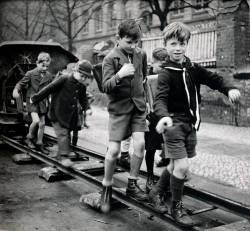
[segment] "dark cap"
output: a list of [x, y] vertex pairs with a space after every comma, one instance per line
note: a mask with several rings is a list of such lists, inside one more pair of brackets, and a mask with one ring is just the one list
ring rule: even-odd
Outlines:
[[92, 72], [93, 68], [91, 64], [88, 60], [82, 60], [78, 61], [78, 62], [76, 66], [76, 71], [77, 71], [82, 74], [84, 74], [91, 78], [92, 76]]

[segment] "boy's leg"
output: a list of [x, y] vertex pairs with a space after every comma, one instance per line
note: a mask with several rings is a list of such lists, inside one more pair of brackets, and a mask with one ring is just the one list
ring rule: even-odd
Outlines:
[[154, 149], [149, 149], [151, 150], [147, 150], [145, 156], [146, 165], [147, 169], [147, 174], [148, 178], [147, 176], [146, 188], [146, 192], [149, 193], [150, 189], [151, 190], [154, 183], [154, 175], [153, 171], [154, 165], [154, 158], [156, 150]]
[[109, 212], [111, 204], [110, 206], [112, 196], [112, 192], [113, 176], [116, 165], [117, 158], [120, 151], [120, 142], [116, 141], [109, 141], [108, 151], [107, 152], [105, 156], [104, 175], [103, 182], [102, 180], [103, 187], [100, 204], [101, 211], [105, 213]]
[[76, 146], [77, 145], [78, 137], [78, 130], [73, 130], [72, 143], [72, 145]]
[[174, 168], [173, 173], [170, 178], [170, 185], [172, 196], [171, 214], [174, 219], [179, 225], [184, 226], [190, 226], [194, 225], [192, 220], [186, 212], [184, 211], [182, 201], [183, 191], [185, 180], [186, 174], [188, 171], [188, 158], [183, 158], [181, 159], [175, 159], [174, 162]]
[[143, 191], [137, 184], [138, 177], [140, 168], [143, 160], [144, 154], [145, 145], [144, 138], [144, 132], [133, 132], [132, 138], [133, 137], [134, 148], [134, 152], [131, 158], [130, 175], [128, 180], [128, 184], [126, 192], [128, 196], [134, 197], [134, 198], [139, 200], [143, 200], [147, 199], [147, 195]]
[[38, 124], [40, 120], [38, 115], [39, 114], [35, 112], [31, 112], [31, 115], [32, 121], [29, 127], [29, 132], [26, 137], [27, 137], [27, 144], [30, 148], [34, 149], [35, 147], [34, 143], [33, 142], [34, 137], [35, 139], [35, 135]]
[[[62, 154], [64, 156], [68, 156], [70, 152], [70, 146], [69, 135], [69, 131], [68, 129], [63, 127], [57, 122], [56, 121], [53, 125], [57, 138], [58, 148], [58, 150], [56, 158], [57, 160], [61, 161]], [[63, 161], [62, 159], [62, 164], [66, 166], [67, 167], [69, 167], [73, 165], [73, 162], [69, 159], [64, 159]]]
[[121, 142], [121, 155], [119, 159], [119, 162], [118, 162], [121, 166], [127, 168], [125, 169], [129, 169], [130, 167], [130, 158], [129, 151], [131, 140], [131, 135], [130, 137], [126, 139]]
[[37, 140], [36, 145], [36, 149], [46, 154], [47, 154], [50, 152], [44, 148], [43, 142], [43, 138], [45, 126], [45, 115], [40, 115], [40, 121], [38, 125]]

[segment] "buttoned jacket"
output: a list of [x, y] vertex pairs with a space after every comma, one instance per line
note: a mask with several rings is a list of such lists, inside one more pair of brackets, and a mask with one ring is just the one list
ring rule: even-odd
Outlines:
[[130, 113], [135, 106], [139, 111], [145, 112], [146, 108], [145, 94], [144, 89], [143, 82], [146, 76], [147, 68], [147, 60], [145, 52], [138, 48], [134, 49], [133, 56], [133, 63], [135, 70], [134, 75], [123, 78], [118, 82], [116, 74], [121, 68], [125, 63], [129, 63], [129, 59], [122, 51], [120, 47], [114, 47], [110, 52], [104, 59], [102, 68], [103, 72], [103, 79], [102, 84], [103, 90], [107, 95], [109, 100], [108, 103], [108, 112], [116, 115]]
[[77, 128], [78, 102], [79, 102], [83, 110], [86, 110], [88, 106], [88, 100], [86, 94], [86, 86], [78, 81], [71, 75], [63, 75], [51, 83], [46, 87], [32, 97], [32, 102], [37, 103], [52, 93], [52, 98], [50, 107], [49, 116], [52, 122], [58, 122], [65, 128], [73, 130]]
[[28, 112], [47, 113], [48, 107], [48, 99], [45, 99], [38, 104], [36, 105], [30, 103], [30, 98], [36, 93], [49, 84], [52, 80], [52, 75], [48, 72], [46, 72], [42, 75], [38, 68], [35, 68], [35, 69], [28, 71], [22, 79], [16, 84], [15, 88], [20, 92], [25, 89], [27, 89], [26, 96], [26, 104], [27, 110]]

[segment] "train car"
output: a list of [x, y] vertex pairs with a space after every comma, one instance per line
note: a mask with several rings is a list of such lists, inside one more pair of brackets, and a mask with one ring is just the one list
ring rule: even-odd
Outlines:
[[49, 70], [53, 75], [66, 68], [67, 64], [70, 63], [77, 62], [78, 58], [64, 48], [61, 44], [54, 42], [25, 41], [7, 41], [0, 44], [0, 114], [0, 134], [3, 134], [12, 132], [16, 133], [17, 131], [21, 132], [28, 126], [24, 125], [30, 120], [25, 109], [25, 92], [22, 93], [22, 97], [16, 101], [12, 96], [12, 92], [17, 82], [24, 76], [26, 72], [32, 69], [36, 66], [36, 61], [38, 54], [42, 51], [47, 52], [51, 55], [52, 61]]

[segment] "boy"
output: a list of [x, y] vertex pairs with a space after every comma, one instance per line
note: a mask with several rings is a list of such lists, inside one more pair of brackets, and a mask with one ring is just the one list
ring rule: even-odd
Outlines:
[[184, 24], [179, 22], [175, 22], [168, 25], [163, 31], [165, 47], [169, 56], [163, 66], [163, 70], [158, 77], [158, 86], [154, 105], [155, 113], [160, 119], [155, 129], [160, 133], [164, 133], [164, 137], [168, 150], [168, 154], [170, 158], [170, 163], [162, 174], [156, 186], [150, 192], [150, 198], [157, 198], [170, 188], [172, 194], [171, 207], [171, 214], [173, 218], [179, 225], [187, 227], [194, 225], [192, 219], [184, 212], [182, 204], [182, 199], [184, 184], [188, 171], [188, 159], [196, 155], [195, 147], [197, 142], [196, 135], [200, 123], [199, 106], [200, 93], [199, 95], [200, 84], [204, 84], [219, 91], [227, 96], [231, 102], [236, 102], [240, 97], [240, 92], [232, 85], [220, 76], [207, 70], [195, 63], [191, 63], [189, 58], [185, 56], [185, 54], [190, 36], [190, 29]]
[[[44, 149], [43, 142], [43, 137], [45, 125], [45, 116], [47, 112], [48, 108], [48, 99], [46, 98], [36, 105], [30, 103], [30, 98], [36, 93], [52, 81], [52, 75], [48, 72], [48, 68], [50, 64], [51, 60], [50, 55], [44, 52], [39, 53], [36, 63], [37, 67], [32, 70], [27, 72], [23, 78], [17, 83], [13, 91], [13, 97], [16, 98], [20, 97], [19, 92], [27, 87], [26, 100], [27, 110], [31, 115], [32, 121], [29, 127], [29, 131], [27, 137], [26, 142], [29, 147], [33, 149], [35, 148], [39, 151], [48, 154], [48, 150]], [[37, 136], [36, 138], [35, 134], [38, 125], [38, 129]], [[35, 137], [36, 139], [36, 145], [35, 142]]]
[[[153, 111], [153, 103], [155, 96], [158, 74], [159, 73], [161, 69], [161, 65], [162, 65], [167, 55], [167, 52], [165, 48], [158, 48], [154, 49], [152, 54], [153, 58], [153, 62], [151, 66], [152, 70], [149, 76], [147, 76], [147, 92], [148, 112], [147, 119], [149, 123], [149, 132], [145, 132], [145, 147], [146, 151], [145, 158], [147, 169], [147, 175], [148, 175], [146, 183], [146, 190], [147, 194], [151, 189], [154, 182], [154, 176], [153, 172], [154, 166], [154, 159], [156, 150], [162, 150], [163, 153], [165, 151], [161, 149], [163, 145], [163, 140], [162, 135], [157, 133], [155, 129], [156, 125], [158, 121]], [[165, 158], [165, 153], [164, 155], [164, 159], [168, 160], [170, 160]]]
[[134, 153], [131, 158], [130, 174], [126, 191], [126, 195], [133, 197], [138, 200], [144, 200], [148, 197], [137, 184], [138, 173], [144, 156], [144, 133], [147, 129], [146, 122], [146, 104], [144, 96], [144, 92], [143, 81], [146, 76], [147, 66], [146, 56], [144, 52], [137, 47], [141, 34], [140, 27], [135, 20], [130, 19], [121, 23], [118, 28], [118, 45], [104, 58], [103, 65], [103, 90], [107, 95], [109, 100], [108, 104], [109, 120], [109, 139], [108, 150], [105, 157], [105, 172], [103, 182], [103, 190], [100, 203], [101, 209], [104, 213], [110, 211], [110, 202], [112, 195], [112, 191], [113, 175], [117, 158], [119, 154], [121, 141], [128, 137], [132, 134], [134, 149]]
[[63, 165], [67, 167], [71, 167], [74, 163], [69, 159], [63, 159], [61, 162], [61, 155], [68, 156], [70, 152], [70, 146], [69, 135], [70, 131], [77, 129], [78, 123], [78, 101], [83, 109], [84, 111], [88, 105], [88, 100], [86, 94], [86, 87], [92, 80], [92, 66], [89, 61], [83, 60], [78, 62], [74, 68], [73, 73], [68, 75], [64, 74], [58, 78], [46, 87], [40, 91], [32, 97], [32, 102], [35, 104], [39, 103], [42, 100], [52, 94], [51, 105], [49, 115], [53, 125], [55, 132], [57, 136], [58, 146], [58, 152], [56, 157]]

